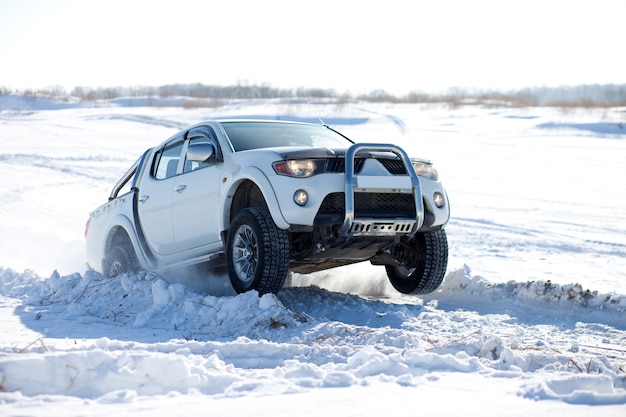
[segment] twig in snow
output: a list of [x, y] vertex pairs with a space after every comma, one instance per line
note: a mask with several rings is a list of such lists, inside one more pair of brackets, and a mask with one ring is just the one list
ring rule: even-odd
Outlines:
[[427, 342], [431, 344], [432, 348], [436, 348], [438, 347], [435, 341], [432, 340], [428, 334], [425, 334], [424, 337]]
[[187, 302], [204, 306], [209, 307], [213, 309], [217, 312], [220, 312], [218, 311], [220, 310], [215, 307], [214, 306], [199, 302], [190, 300], [185, 300], [185, 302]]
[[74, 281], [78, 281], [82, 279], [82, 278], [83, 277], [79, 278], [70, 279], [62, 283], [58, 288], [54, 289], [47, 295], [42, 297], [42, 301], [45, 300], [47, 300], [46, 301], [57, 293], [61, 288], [69, 283]]
[[570, 363], [571, 364], [577, 368], [580, 373], [584, 372], [583, 371], [581, 367], [575, 362], [574, 361], [573, 359], [569, 359], [568, 364], [567, 362], [568, 367]]
[[33, 345], [39, 342], [43, 348], [46, 352], [50, 352], [49, 350], [43, 341], [43, 339], [42, 338], [38, 338], [32, 342], [25, 347], [20, 350], [19, 349], [19, 353], [23, 353], [29, 348]]
[[579, 344], [579, 346], [589, 348], [596, 349], [600, 349], [614, 351], [625, 353], [626, 353], [626, 349], [614, 348], [604, 347], [600, 346], [596, 346], [581, 344]]
[[558, 354], [562, 354], [563, 353], [559, 350], [554, 348], [546, 347], [511, 347], [511, 350], [522, 351], [544, 351], [548, 350], [554, 352]]
[[[479, 329], [473, 332], [463, 336], [457, 339], [449, 341], [445, 344], [441, 346], [438, 346], [434, 345], [432, 349], [440, 347], [446, 347], [459, 342], [467, 339], [474, 335], [478, 334], [478, 333], [482, 332], [482, 328]], [[429, 340], [430, 342], [430, 339], [426, 339]], [[426, 350], [431, 350], [429, 349], [428, 349]]]
[[66, 368], [71, 369], [72, 369], [77, 372], [76, 373], [75, 375], [70, 377], [70, 382], [67, 388], [68, 391], [72, 389], [74, 386], [75, 382], [78, 377], [80, 373], [79, 369], [76, 367], [70, 364], [66, 364]]
[[92, 287], [96, 286], [95, 285], [91, 285], [95, 282], [99, 282], [99, 286], [102, 286], [106, 284], [103, 282], [102, 281], [104, 280], [90, 280], [85, 287], [74, 301], [75, 302], [77, 303], [84, 295], [87, 291], [89, 289]]

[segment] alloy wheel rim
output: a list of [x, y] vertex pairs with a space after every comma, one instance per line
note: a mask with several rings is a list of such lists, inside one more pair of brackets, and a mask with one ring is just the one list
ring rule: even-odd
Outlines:
[[237, 275], [242, 281], [247, 283], [251, 282], [254, 278], [258, 262], [258, 244], [256, 236], [251, 227], [247, 225], [242, 225], [237, 231], [234, 241], [232, 252], [233, 258], [233, 262]]
[[397, 266], [397, 271], [402, 275], [404, 279], [409, 279], [414, 272], [415, 272], [416, 268], [411, 268], [404, 266], [399, 266], [398, 268]]
[[121, 275], [125, 272], [122, 263], [118, 261], [117, 261], [112, 262], [109, 272], [111, 273], [109, 275], [113, 277]]

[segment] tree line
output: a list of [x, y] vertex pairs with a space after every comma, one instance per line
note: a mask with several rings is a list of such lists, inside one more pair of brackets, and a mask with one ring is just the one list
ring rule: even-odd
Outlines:
[[477, 102], [505, 103], [509, 105], [530, 106], [626, 106], [626, 84], [598, 84], [552, 87], [535, 87], [506, 91], [471, 89], [454, 87], [443, 93], [431, 93], [412, 91], [404, 95], [394, 95], [382, 89], [375, 89], [367, 93], [353, 94], [328, 88], [281, 88], [266, 84], [255, 84], [239, 83], [232, 85], [210, 85], [199, 83], [180, 83], [158, 86], [93, 87], [77, 86], [68, 92], [62, 87], [58, 86], [36, 89], [15, 90], [0, 86], [0, 95], [9, 94], [33, 95], [61, 99], [77, 98], [86, 101], [109, 100], [126, 97], [158, 97], [162, 98], [185, 97], [198, 100], [255, 99], [276, 99], [287, 98], [353, 100], [399, 103], [444, 102], [451, 104], [459, 104]]

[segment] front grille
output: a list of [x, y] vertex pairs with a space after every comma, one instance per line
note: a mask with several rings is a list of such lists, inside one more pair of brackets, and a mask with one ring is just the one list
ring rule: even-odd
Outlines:
[[[404, 193], [364, 193], [356, 192], [354, 196], [355, 212], [355, 217], [386, 218], [391, 218], [400, 217], [411, 218], [415, 217], [415, 201], [412, 194]], [[326, 196], [320, 208], [320, 213], [345, 212], [345, 197], [343, 192], [336, 192]]]
[[[337, 173], [345, 173], [345, 158], [334, 158], [327, 160], [326, 172]], [[359, 159], [355, 159], [354, 163], [355, 171], [354, 173], [357, 174], [361, 171], [365, 161], [365, 160], [361, 158]]]
[[[407, 175], [405, 166], [402, 160], [396, 159], [388, 159], [380, 158], [382, 159], [377, 159], [391, 175]], [[334, 158], [327, 160], [326, 168], [326, 172], [337, 173], [345, 173], [345, 158]], [[354, 162], [355, 166], [355, 174], [360, 173], [365, 163], [365, 158], [356, 158]]]
[[404, 164], [402, 160], [396, 159], [378, 159], [382, 164], [391, 174], [396, 175], [407, 175], [406, 169]]

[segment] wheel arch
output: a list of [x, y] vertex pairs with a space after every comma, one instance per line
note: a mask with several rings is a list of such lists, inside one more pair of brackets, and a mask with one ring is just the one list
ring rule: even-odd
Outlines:
[[247, 179], [240, 182], [231, 201], [230, 207], [228, 211], [228, 225], [238, 212], [247, 207], [261, 207], [269, 210], [266, 200], [261, 190], [256, 183], [248, 179]]
[[109, 232], [106, 239], [105, 248], [105, 253], [108, 253], [113, 247], [118, 246], [128, 245], [133, 246], [130, 238], [128, 233], [124, 227], [119, 225], [113, 227]]
[[129, 234], [125, 228], [120, 225], [115, 225], [117, 226], [112, 227], [107, 235], [105, 241], [101, 267], [103, 272], [105, 271], [106, 260], [114, 247], [119, 246], [130, 246], [135, 249]]
[[133, 230], [132, 225], [126, 217], [122, 216], [118, 216], [115, 223], [109, 230], [104, 241], [101, 265], [104, 271], [104, 264], [112, 249], [117, 246], [129, 246], [132, 248], [139, 263], [142, 268], [150, 267], [145, 258], [143, 253], [140, 249], [139, 243], [135, 234], [129, 231]]
[[250, 175], [256, 173], [250, 173], [240, 178], [232, 184], [230, 190], [225, 194], [230, 197], [225, 200], [223, 211], [223, 215], [224, 229], [228, 229], [230, 224], [238, 212], [247, 207], [262, 207], [268, 210], [275, 224], [282, 229], [287, 229], [290, 225], [283, 217], [275, 192], [270, 182], [265, 175], [259, 172], [257, 175]]

